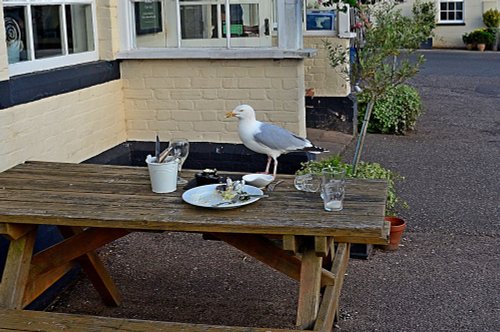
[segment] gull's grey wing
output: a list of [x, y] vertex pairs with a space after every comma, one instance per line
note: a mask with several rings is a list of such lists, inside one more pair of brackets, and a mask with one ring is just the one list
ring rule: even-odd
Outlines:
[[311, 146], [311, 144], [308, 140], [295, 135], [289, 131], [283, 128], [270, 124], [266, 123], [262, 123], [260, 127], [260, 132], [254, 135], [254, 139], [260, 144], [264, 145], [274, 150], [286, 151], [290, 151], [300, 149]]

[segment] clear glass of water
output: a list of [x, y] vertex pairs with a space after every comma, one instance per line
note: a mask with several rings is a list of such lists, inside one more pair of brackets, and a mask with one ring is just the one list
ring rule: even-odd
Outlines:
[[319, 189], [321, 184], [321, 180], [320, 176], [316, 175], [317, 174], [307, 173], [309, 174], [297, 175], [294, 180], [294, 185], [296, 189], [300, 191], [311, 192], [317, 192]]
[[[179, 173], [180, 174], [181, 170], [182, 170], [182, 166], [184, 162], [188, 156], [189, 152], [189, 143], [187, 139], [174, 139], [170, 141], [169, 147], [171, 147], [172, 154], [177, 162], [178, 164], [178, 169]], [[180, 176], [179, 174], [178, 178], [177, 180], [177, 184], [186, 184], [188, 181], [180, 177]]]
[[345, 169], [326, 168], [322, 170], [321, 191], [321, 196], [323, 200], [324, 204], [324, 209], [327, 211], [341, 211], [343, 208], [343, 201], [345, 193]]

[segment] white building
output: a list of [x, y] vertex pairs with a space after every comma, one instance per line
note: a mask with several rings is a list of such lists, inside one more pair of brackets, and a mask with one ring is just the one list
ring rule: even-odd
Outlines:
[[[485, 27], [482, 18], [483, 13], [490, 9], [500, 9], [500, 0], [432, 0], [436, 2], [437, 15], [436, 19], [437, 25], [432, 42], [433, 47], [442, 48], [464, 48], [465, 46], [462, 40], [462, 34], [471, 32], [476, 29]], [[414, 0], [406, 0], [400, 5], [404, 13], [410, 13]]]

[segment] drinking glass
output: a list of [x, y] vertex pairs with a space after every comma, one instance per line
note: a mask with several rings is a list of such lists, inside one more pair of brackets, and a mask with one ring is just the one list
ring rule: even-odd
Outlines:
[[324, 202], [324, 209], [327, 211], [341, 211], [343, 208], [343, 202], [345, 191], [345, 170], [337, 168], [326, 168], [322, 170], [321, 196]]
[[308, 174], [296, 175], [294, 181], [294, 185], [297, 190], [308, 192], [316, 192], [320, 189], [321, 180], [320, 176], [312, 173], [306, 173]]
[[[188, 156], [189, 152], [189, 143], [187, 139], [174, 139], [170, 141], [169, 148], [171, 148], [171, 153], [177, 162], [178, 164], [178, 172], [180, 175], [181, 169], [182, 171], [182, 166], [184, 162]], [[179, 175], [177, 179], [177, 184], [186, 184], [188, 181], [180, 177]]]

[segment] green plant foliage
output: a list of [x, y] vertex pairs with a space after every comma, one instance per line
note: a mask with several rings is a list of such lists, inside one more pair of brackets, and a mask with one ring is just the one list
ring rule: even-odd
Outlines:
[[474, 43], [473, 39], [471, 38], [471, 34], [469, 33], [465, 33], [462, 35], [462, 39], [465, 45]]
[[483, 23], [489, 28], [500, 28], [500, 11], [497, 9], [490, 9], [484, 13], [483, 16]]
[[[435, 26], [436, 9], [433, 1], [423, 2], [416, 0], [414, 4], [412, 16], [404, 16], [392, 1], [381, 1], [375, 6], [370, 5], [372, 1], [358, 1], [355, 10], [354, 28], [359, 32], [353, 42], [355, 54], [353, 61], [346, 55], [347, 49], [335, 47], [327, 42], [326, 48], [331, 66], [345, 74], [346, 81], [354, 86], [354, 91], [361, 91], [369, 100], [366, 109], [366, 113], [358, 139], [353, 162], [355, 169], [360, 159], [367, 127], [371, 117], [372, 107], [377, 100], [383, 97], [386, 92], [394, 87], [402, 84], [419, 72], [419, 67], [424, 61], [424, 55], [414, 55], [419, 46], [430, 37]], [[350, 64], [350, 70], [344, 71], [345, 64]]]
[[489, 29], [485, 28], [480, 28], [482, 29], [477, 29], [473, 31], [470, 33], [470, 37], [472, 41], [478, 44], [482, 44], [491, 45], [495, 42], [495, 32]]
[[[414, 130], [418, 118], [422, 112], [422, 105], [419, 93], [416, 89], [406, 84], [402, 84], [388, 90], [383, 97], [377, 100], [374, 105], [370, 122], [367, 130], [370, 132], [375, 132], [387, 134], [404, 134], [410, 130]], [[365, 108], [370, 98], [362, 93], [358, 97], [358, 121], [361, 122], [364, 116]]]
[[398, 208], [408, 208], [408, 204], [400, 199], [397, 194], [394, 182], [405, 179], [397, 173], [383, 167], [379, 163], [363, 162], [359, 163], [356, 170], [356, 175], [353, 175], [353, 165], [341, 161], [340, 156], [334, 156], [327, 159], [316, 161], [310, 161], [301, 164], [301, 169], [297, 173], [298, 175], [310, 173], [320, 175], [323, 168], [337, 168], [346, 169], [346, 178], [377, 179], [386, 180], [388, 185], [386, 209], [386, 215], [395, 215]]

